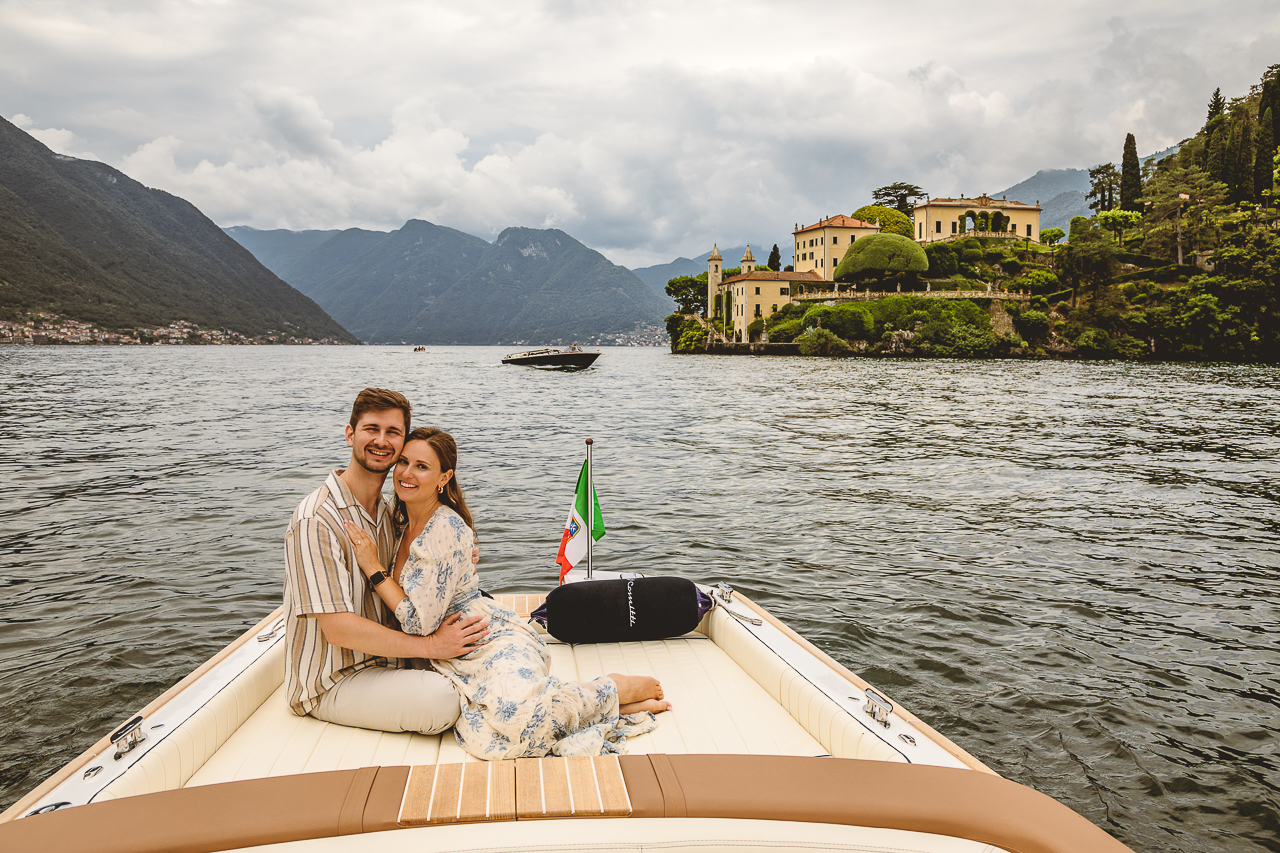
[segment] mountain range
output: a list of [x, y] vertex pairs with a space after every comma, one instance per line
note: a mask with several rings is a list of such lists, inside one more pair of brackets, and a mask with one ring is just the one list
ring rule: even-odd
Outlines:
[[[674, 306], [674, 302], [666, 296], [665, 288], [670, 279], [682, 276], [695, 276], [708, 271], [707, 263], [712, 251], [707, 252], [693, 259], [679, 257], [667, 263], [636, 269], [632, 271], [665, 300]], [[731, 268], [737, 267], [748, 246], [742, 245], [720, 250], [724, 267]], [[767, 248], [757, 259], [756, 264], [763, 266], [768, 256]], [[754, 254], [764, 244], [758, 244]]]
[[252, 337], [272, 334], [353, 343], [356, 339], [308, 298], [279, 279], [191, 204], [165, 192], [148, 188], [106, 164], [59, 155], [9, 122], [0, 118], [0, 318], [15, 319], [30, 311], [48, 311], [108, 329], [165, 326], [177, 320], [234, 331]]
[[629, 270], [614, 264], [561, 230], [508, 227], [492, 243], [457, 230], [414, 219], [392, 233], [354, 229], [332, 232], [262, 231], [238, 225], [226, 230], [272, 270], [315, 301], [360, 338], [374, 343], [471, 344], [588, 342], [609, 334], [631, 332], [639, 325], [659, 325], [670, 310], [670, 300], [654, 291]]
[[[1091, 187], [1088, 169], [1040, 170], [1033, 176], [1000, 192], [991, 194], [993, 198], [1004, 197], [1028, 203], [1037, 202], [1042, 206], [1040, 230], [1054, 228], [1069, 230], [1070, 220], [1077, 216], [1088, 217], [1094, 215], [1085, 196]], [[1176, 152], [1180, 146], [1176, 145], [1141, 158], [1139, 162], [1157, 161]]]

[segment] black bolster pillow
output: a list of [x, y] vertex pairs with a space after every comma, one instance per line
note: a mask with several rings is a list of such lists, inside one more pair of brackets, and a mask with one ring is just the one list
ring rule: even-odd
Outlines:
[[554, 638], [572, 644], [644, 641], [679, 636], [694, 630], [711, 603], [709, 598], [701, 593], [690, 579], [679, 577], [643, 577], [631, 579], [581, 581], [556, 587], [547, 595], [545, 603], [532, 615], [543, 623]]

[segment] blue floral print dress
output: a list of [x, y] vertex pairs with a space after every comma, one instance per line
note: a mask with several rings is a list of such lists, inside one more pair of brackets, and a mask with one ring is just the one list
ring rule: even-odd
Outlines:
[[463, 709], [454, 731], [459, 744], [470, 754], [486, 761], [522, 757], [598, 755], [624, 752], [625, 737], [650, 732], [658, 725], [654, 713], [620, 715], [616, 684], [606, 676], [586, 682], [564, 681], [550, 674], [550, 659], [545, 641], [528, 622], [494, 600], [481, 595], [471, 553], [475, 535], [458, 514], [445, 505], [437, 509], [411, 547], [399, 581], [407, 596], [394, 611], [405, 632], [424, 636], [433, 633], [445, 618], [462, 611], [464, 618], [478, 614], [490, 619], [490, 632], [485, 644], [463, 657], [431, 664], [454, 683], [463, 697]]

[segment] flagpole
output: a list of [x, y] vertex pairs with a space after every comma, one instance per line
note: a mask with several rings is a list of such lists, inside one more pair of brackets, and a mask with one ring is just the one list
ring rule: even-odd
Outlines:
[[595, 500], [591, 461], [593, 441], [590, 437], [585, 440], [587, 451], [587, 529], [587, 580], [592, 579], [592, 550], [593, 544], [594, 506]]

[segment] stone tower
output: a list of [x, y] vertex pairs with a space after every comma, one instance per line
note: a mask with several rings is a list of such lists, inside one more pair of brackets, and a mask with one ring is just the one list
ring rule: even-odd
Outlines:
[[747, 274], [753, 272], [755, 267], [755, 260], [748, 244], [745, 253], [741, 261], [741, 274]]
[[714, 301], [722, 279], [722, 267], [723, 259], [718, 250], [718, 244], [713, 244], [713, 250], [708, 259], [708, 276], [707, 309], [705, 316], [710, 317], [713, 311]]

